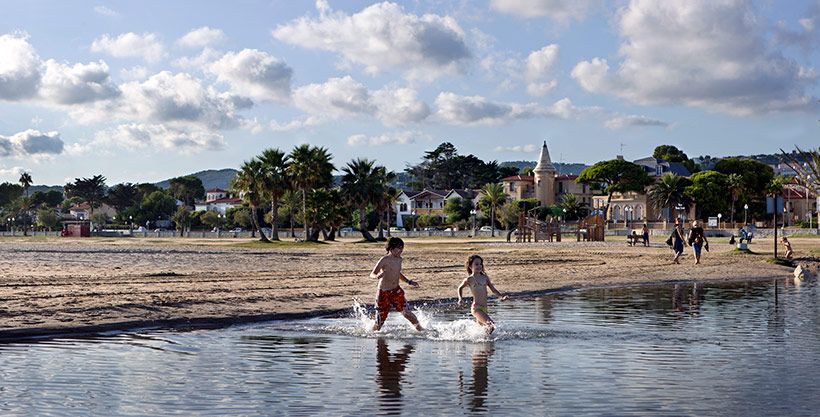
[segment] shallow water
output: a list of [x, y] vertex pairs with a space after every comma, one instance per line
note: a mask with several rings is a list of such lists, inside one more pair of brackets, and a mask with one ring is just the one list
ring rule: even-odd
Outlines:
[[820, 371], [820, 311], [817, 284], [796, 286], [780, 280], [775, 286], [771, 281], [722, 285], [683, 285], [589, 290], [490, 304], [498, 329], [489, 337], [470, 319], [467, 309], [419, 307], [419, 317], [429, 330], [416, 334], [400, 315], [392, 314], [383, 331], [375, 334], [366, 330], [371, 322], [354, 308], [348, 317], [272, 323], [196, 332], [151, 332], [0, 345], [0, 415], [490, 415], [808, 415], [818, 415], [820, 404], [817, 376]]

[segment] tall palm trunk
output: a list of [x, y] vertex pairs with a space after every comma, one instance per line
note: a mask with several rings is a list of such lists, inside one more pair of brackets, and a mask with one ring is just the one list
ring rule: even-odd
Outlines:
[[379, 220], [378, 229], [378, 235], [377, 240], [384, 240], [384, 230], [383, 223], [384, 217], [383, 212], [380, 211], [378, 216]]
[[372, 236], [367, 229], [366, 211], [364, 207], [359, 207], [358, 212], [359, 210], [359, 224], [360, 230], [364, 239], [368, 241], [376, 241]]
[[495, 225], [494, 226], [495, 215], [495, 211], [496, 207], [495, 204], [492, 204], [491, 207], [491, 237], [494, 237]]
[[271, 204], [271, 235], [270, 240], [279, 241], [278, 222], [278, 209], [279, 203], [278, 198], [273, 198]]
[[303, 220], [304, 239], [305, 241], [309, 240], [308, 229], [307, 215], [306, 204], [306, 190], [304, 187], [302, 190]]
[[259, 231], [260, 237], [260, 241], [270, 243], [270, 240], [266, 236], [260, 229], [258, 218], [258, 207], [252, 204], [251, 209], [251, 220], [252, 226], [254, 231]]

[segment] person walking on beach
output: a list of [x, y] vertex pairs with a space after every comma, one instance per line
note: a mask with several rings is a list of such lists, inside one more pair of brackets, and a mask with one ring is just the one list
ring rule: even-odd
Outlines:
[[785, 247], [786, 251], [785, 256], [787, 260], [791, 260], [793, 256], [793, 250], [790, 242], [787, 237], [783, 236], [781, 239], [781, 241]]
[[402, 254], [405, 245], [401, 238], [391, 237], [387, 242], [385, 247], [387, 254], [380, 259], [370, 274], [370, 278], [379, 279], [376, 304], [377, 310], [376, 322], [373, 327], [373, 331], [379, 331], [385, 322], [390, 311], [391, 307], [402, 314], [407, 320], [411, 322], [418, 331], [424, 330], [415, 315], [407, 309], [407, 303], [402, 288], [398, 285], [402, 280], [414, 288], [420, 287], [418, 283], [408, 278], [401, 272]]
[[696, 265], [700, 263], [702, 249], [705, 245], [708, 252], [708, 241], [705, 236], [704, 230], [699, 221], [695, 219], [692, 223], [692, 228], [689, 233], [688, 238], [689, 245], [693, 248], [693, 250], [695, 257], [695, 263]]
[[473, 300], [471, 307], [471, 312], [479, 324], [486, 327], [488, 334], [494, 332], [494, 323], [488, 314], [487, 300], [488, 296], [487, 287], [504, 301], [508, 298], [497, 290], [492, 283], [489, 276], [487, 276], [484, 269], [483, 260], [479, 255], [471, 255], [466, 262], [466, 268], [469, 276], [463, 280], [458, 289], [458, 305], [462, 305], [462, 290], [469, 286], [472, 294]]
[[649, 232], [648, 225], [645, 223], [642, 228], [642, 233], [641, 231], [644, 246], [649, 246]]
[[680, 264], [679, 259], [683, 253], [684, 243], [685, 245], [684, 237], [684, 233], [680, 219], [676, 217], [674, 229], [671, 236], [672, 242], [672, 247], [675, 254], [673, 261], [676, 264]]

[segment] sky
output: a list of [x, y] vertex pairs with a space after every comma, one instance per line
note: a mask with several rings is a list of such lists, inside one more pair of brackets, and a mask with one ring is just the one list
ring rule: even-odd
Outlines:
[[591, 163], [621, 155], [633, 160], [650, 155], [657, 144], [675, 145], [691, 157], [775, 153], [780, 149], [818, 148], [818, 45], [820, 41], [820, 1], [689, 0], [685, 1], [615, 0], [422, 0], [398, 2], [269, 0], [100, 2], [44, 1], [4, 2], [0, 22], [0, 181], [17, 182], [22, 172], [30, 172], [35, 184], [62, 185], [77, 178], [102, 174], [110, 185], [123, 182], [154, 182], [207, 169], [236, 168], [268, 147], [288, 151], [304, 143], [328, 148], [338, 169], [355, 158], [369, 158], [396, 172], [421, 161], [423, 154], [445, 141], [453, 143], [461, 154], [473, 154], [486, 161], [536, 160], [542, 142], [547, 141], [553, 161]]

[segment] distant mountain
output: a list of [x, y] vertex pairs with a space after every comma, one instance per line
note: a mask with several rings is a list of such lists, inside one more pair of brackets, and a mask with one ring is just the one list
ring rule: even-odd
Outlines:
[[[190, 175], [199, 178], [202, 182], [205, 189], [207, 190], [215, 188], [226, 190], [230, 187], [230, 183], [234, 177], [239, 172], [235, 169], [227, 168], [226, 169], [216, 170], [206, 170], [187, 175]], [[159, 188], [169, 188], [170, 184], [170, 179], [155, 183]]]
[[[552, 162], [560, 175], [579, 175], [583, 170], [590, 166], [580, 163], [570, 163]], [[499, 166], [504, 167], [510, 166], [515, 167], [521, 172], [525, 168], [535, 168], [536, 162], [534, 161], [507, 161], [499, 163]]]
[[29, 195], [39, 191], [45, 193], [49, 191], [57, 191], [62, 193], [64, 190], [63, 186], [55, 186], [37, 185], [33, 185], [31, 186], [30, 186], [28, 191]]
[[[751, 159], [768, 165], [775, 166], [782, 162], [783, 155], [779, 153], [774, 154], [741, 155], [721, 157], [713, 157], [708, 155], [704, 156], [699, 156], [691, 159], [699, 165], [701, 170], [712, 170], [717, 162], [721, 159], [730, 157], [734, 158]], [[807, 162], [807, 160], [801, 157], [796, 151], [792, 151], [791, 155], [801, 162]]]

